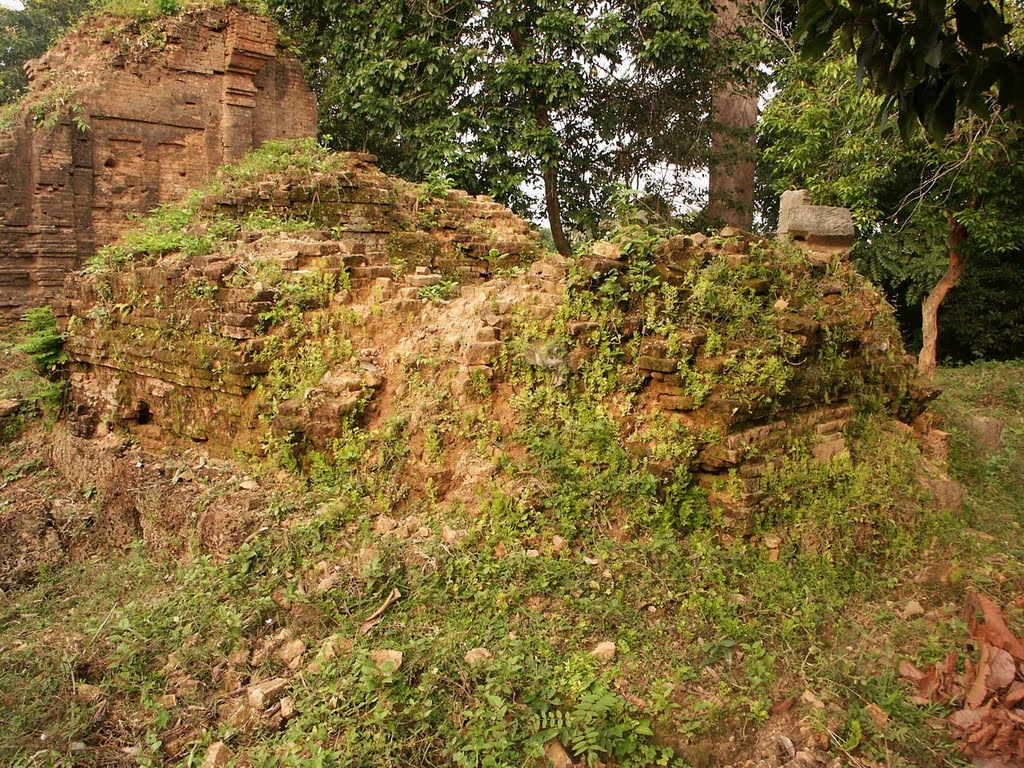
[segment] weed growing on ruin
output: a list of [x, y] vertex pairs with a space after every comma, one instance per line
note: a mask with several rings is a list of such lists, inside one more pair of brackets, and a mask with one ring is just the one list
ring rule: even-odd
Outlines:
[[257, 232], [300, 232], [314, 228], [315, 224], [309, 218], [292, 215], [283, 216], [263, 210], [256, 210], [245, 214], [241, 219], [242, 228]]
[[249, 288], [258, 284], [265, 286], [278, 286], [284, 279], [284, 269], [280, 260], [272, 257], [263, 257], [261, 258], [251, 258], [238, 262], [235, 269], [224, 278], [225, 286], [232, 288]]
[[13, 410], [0, 420], [0, 446], [13, 442], [35, 417], [42, 415], [50, 422], [56, 418], [63, 403], [67, 383], [60, 377], [66, 358], [63, 348], [64, 336], [58, 332], [52, 312], [48, 306], [27, 311], [23, 323], [11, 332], [0, 336], [0, 352], [7, 363], [0, 379], [0, 400], [7, 401], [6, 405]]
[[481, 368], [475, 368], [470, 373], [469, 385], [472, 393], [479, 399], [484, 399], [488, 397], [494, 392], [486, 372]]
[[189, 298], [196, 301], [211, 301], [216, 296], [218, 289], [217, 285], [204, 278], [198, 277], [190, 280], [186, 287], [186, 293]]
[[309, 311], [322, 309], [328, 306], [337, 291], [347, 289], [349, 284], [347, 273], [343, 271], [336, 274], [332, 272], [316, 270], [309, 270], [298, 273], [298, 279], [282, 280], [275, 283], [266, 283], [277, 295], [277, 299], [271, 308], [259, 315], [259, 320], [264, 328], [287, 326], [296, 331], [304, 324], [304, 314]]
[[51, 130], [66, 119], [79, 133], [85, 133], [91, 130], [84, 108], [74, 100], [76, 90], [69, 84], [52, 82], [40, 84], [47, 86], [39, 90], [26, 93], [19, 98], [0, 107], [0, 131], [6, 131], [15, 127], [22, 115], [26, 112], [31, 126], [35, 129]]
[[176, 16], [184, 10], [189, 10], [223, 4], [223, 0], [101, 0], [94, 11], [95, 15], [108, 15], [140, 22], [150, 21], [164, 17]]
[[226, 217], [217, 215], [200, 217], [198, 213], [198, 197], [194, 193], [186, 204], [163, 204], [150, 214], [140, 220], [140, 225], [113, 244], [101, 248], [96, 255], [87, 260], [83, 270], [87, 274], [121, 270], [136, 262], [159, 258], [171, 254], [179, 254], [184, 257], [202, 256], [211, 253], [219, 244], [236, 237], [239, 229], [238, 223]]
[[433, 302], [442, 302], [452, 297], [458, 288], [458, 282], [454, 280], [443, 280], [433, 285], [421, 287], [417, 293], [419, 298]]
[[325, 329], [323, 337], [298, 333], [284, 340], [272, 339], [258, 356], [258, 360], [271, 362], [270, 371], [261, 386], [271, 400], [268, 415], [273, 415], [273, 404], [292, 397], [302, 396], [307, 389], [320, 381], [332, 367], [349, 359], [354, 348], [341, 329]]
[[[858, 555], [864, 557], [884, 541], [887, 556], [902, 557], [913, 549], [914, 543], [908, 532], [913, 531], [915, 537], [923, 534], [912, 526], [918, 510], [927, 502], [914, 476], [920, 453], [909, 437], [887, 431], [883, 417], [866, 415], [851, 427], [850, 441], [857, 455], [842, 455], [825, 462], [812, 460], [808, 447], [795, 440], [783, 461], [762, 478], [763, 490], [778, 501], [758, 523], [765, 529], [786, 530], [796, 548], [803, 547], [811, 555], [838, 561]], [[937, 516], [933, 522], [937, 529], [951, 522]]]
[[16, 349], [30, 358], [41, 375], [52, 375], [68, 360], [64, 348], [65, 335], [58, 330], [56, 320], [51, 307], [45, 306], [30, 309], [25, 312], [23, 318], [24, 339], [16, 345]]
[[29, 104], [29, 112], [33, 126], [49, 131], [66, 118], [74, 125], [76, 130], [82, 133], [88, 132], [91, 128], [83, 107], [73, 101], [74, 91], [70, 85], [55, 85], [46, 90]]
[[333, 172], [346, 169], [349, 161], [345, 155], [332, 152], [319, 145], [315, 139], [288, 140], [269, 140], [237, 162], [218, 171], [217, 179], [222, 185], [243, 186], [257, 179], [265, 180], [276, 175], [291, 175], [306, 180], [312, 172]]
[[433, 198], [446, 196], [454, 184], [453, 180], [441, 170], [436, 170], [429, 173], [422, 184], [420, 193], [418, 197], [418, 201], [423, 204], [431, 202]]

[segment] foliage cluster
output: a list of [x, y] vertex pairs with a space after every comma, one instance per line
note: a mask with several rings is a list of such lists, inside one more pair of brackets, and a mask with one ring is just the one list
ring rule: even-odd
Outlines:
[[945, 0], [913, 0], [900, 6], [878, 0], [805, 0], [801, 5], [797, 38], [802, 44], [805, 57], [816, 58], [824, 54], [836, 38], [843, 51], [856, 55], [858, 76], [865, 76], [895, 110], [903, 136], [910, 137], [915, 116], [936, 140], [944, 139], [953, 129], [958, 116], [965, 110], [987, 117], [995, 105], [1015, 113], [1016, 122], [1024, 121], [1024, 55], [1019, 34], [1013, 34], [1013, 21], [1019, 20], [1019, 5], [977, 0], [973, 2], [949, 2]]
[[683, 172], [704, 165], [710, 140], [707, 116], [712, 81], [726, 70], [748, 74], [764, 52], [755, 27], [727, 41], [709, 38], [713, 15], [704, 4], [690, 0], [638, 3], [482, 3], [465, 0], [440, 6], [344, 2], [325, 7], [320, 3], [290, 0], [270, 5], [286, 31], [295, 40], [320, 102], [320, 125], [333, 147], [371, 150], [380, 156], [383, 169], [406, 178], [419, 179], [442, 172], [471, 193], [489, 193], [524, 213], [551, 212], [551, 195], [557, 200], [567, 223], [578, 232], [592, 234], [608, 211], [606, 200], [616, 184], [636, 185], [642, 178], [650, 192], [671, 196], [682, 191], [665, 182], [658, 165], [667, 163]]
[[230, 189], [244, 186], [253, 180], [270, 181], [289, 179], [307, 180], [315, 173], [343, 172], [349, 163], [347, 155], [330, 151], [312, 138], [292, 140], [269, 140], [239, 160], [218, 170], [216, 180], [209, 189], [214, 190], [224, 187]]
[[87, 261], [84, 271], [89, 273], [123, 269], [137, 262], [152, 261], [169, 254], [178, 253], [185, 257], [206, 255], [214, 250], [217, 245], [235, 237], [239, 230], [239, 224], [234, 220], [221, 216], [198, 216], [200, 196], [194, 193], [185, 204], [163, 204], [147, 216], [139, 217], [140, 225], [114, 243], [103, 247]]
[[49, 305], [27, 310], [23, 318], [25, 337], [15, 348], [31, 359], [38, 373], [45, 375], [52, 375], [68, 360], [63, 348], [64, 335], [58, 331], [55, 317]]
[[961, 351], [968, 357], [991, 354], [1011, 357], [1021, 350], [1015, 328], [1018, 308], [1006, 298], [1001, 302], [1008, 314], [1004, 317], [989, 300], [1000, 295], [1003, 281], [1018, 282], [1022, 273], [1019, 256], [1024, 249], [1024, 208], [1017, 190], [1024, 180], [1024, 136], [1019, 125], [998, 114], [986, 119], [971, 117], [958, 121], [943, 142], [935, 145], [917, 133], [905, 142], [897, 138], [895, 119], [881, 112], [883, 100], [857, 85], [853, 59], [836, 55], [815, 66], [795, 61], [778, 71], [780, 90], [765, 111], [760, 128], [761, 157], [760, 176], [762, 208], [770, 213], [779, 193], [794, 186], [808, 187], [815, 202], [850, 207], [860, 235], [852, 253], [861, 271], [884, 288], [890, 299], [899, 307], [910, 339], [919, 334], [920, 316], [914, 310], [944, 272], [950, 259], [949, 229], [951, 219], [967, 231], [962, 251], [969, 260], [964, 286], [951, 296], [948, 319], [966, 320], [965, 325], [946, 321], [940, 324], [940, 341], [947, 353]]
[[0, 368], [0, 399], [12, 400], [19, 404], [18, 413], [9, 415], [0, 426], [0, 445], [11, 443], [30, 422], [30, 417], [42, 415], [49, 420], [56, 417], [62, 404], [65, 387], [61, 374], [67, 358], [63, 348], [64, 336], [58, 331], [51, 307], [40, 307], [28, 310], [23, 317], [22, 323], [0, 338], [0, 351], [4, 355], [6, 364]]

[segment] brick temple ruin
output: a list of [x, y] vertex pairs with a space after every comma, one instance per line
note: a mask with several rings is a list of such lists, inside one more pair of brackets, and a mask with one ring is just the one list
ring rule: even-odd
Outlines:
[[[578, 288], [621, 290], [633, 258], [615, 242], [601, 241], [575, 261], [547, 253], [532, 226], [492, 199], [456, 190], [433, 190], [386, 175], [366, 153], [331, 154], [301, 142], [268, 150], [310, 155], [258, 173], [224, 169], [213, 184], [200, 184], [217, 168], [266, 141], [316, 135], [315, 101], [295, 59], [282, 52], [271, 22], [226, 6], [161, 20], [145, 34], [96, 19], [29, 66], [33, 86], [12, 130], [0, 134], [0, 319], [44, 302], [52, 305], [67, 339], [69, 398], [62, 466], [68, 473], [104, 439], [130, 433], [145, 449], [200, 446], [209, 455], [261, 452], [269, 439], [299, 450], [326, 451], [357, 419], [368, 431], [401, 413], [415, 414], [431, 401], [416, 385], [471, 411], [485, 398], [501, 411], [516, 393], [508, 372], [521, 364], [561, 385], [581, 375], [597, 349], [601, 320], [571, 303]], [[661, 286], [677, 293], [680, 312], [701, 281], [753, 310], [762, 321], [749, 337], [728, 328], [729, 316], [689, 316], [689, 325], [654, 333], [638, 308], [614, 322], [622, 374], [631, 383], [623, 439], [644, 456], [646, 433], [627, 434], [631, 423], [663, 423], [689, 441], [685, 468], [729, 529], [743, 532], [773, 501], [763, 482], [796, 439], [821, 463], [848, 454], [845, 438], [859, 398], [870, 397], [894, 416], [895, 429], [931, 429], [917, 418], [932, 392], [918, 383], [885, 299], [841, 257], [855, 234], [848, 210], [813, 205], [802, 189], [783, 196], [779, 234], [798, 248], [727, 228], [714, 237], [678, 234], [656, 247], [654, 258]], [[188, 232], [202, 236], [213, 223], [232, 225], [202, 253], [149, 251], [120, 244], [130, 258], [79, 273], [83, 261], [131, 227], [134, 215], [183, 196], [198, 189]], [[455, 501], [474, 499], [478, 480], [470, 441], [446, 450], [446, 467], [419, 457], [412, 490]], [[324, 367], [292, 393], [275, 363], [295, 361], [308, 350]], [[672, 477], [680, 460], [650, 456], [647, 468], [659, 477]], [[305, 348], [287, 340], [315, 317]], [[777, 363], [775, 378], [763, 376], [762, 361]]]
[[237, 159], [266, 140], [316, 136], [316, 104], [297, 60], [282, 49], [273, 22], [227, 5], [152, 22], [144, 33], [109, 17], [93, 19], [40, 58], [26, 65], [32, 86], [12, 126], [0, 132], [0, 318], [17, 316], [24, 308], [48, 302], [59, 294], [66, 276], [103, 245], [111, 242], [131, 224], [132, 217], [192, 190], [218, 166]]

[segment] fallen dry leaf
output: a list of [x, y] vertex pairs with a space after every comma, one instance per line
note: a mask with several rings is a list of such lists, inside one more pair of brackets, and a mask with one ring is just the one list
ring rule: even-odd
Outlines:
[[981, 643], [981, 656], [978, 664], [976, 676], [973, 683], [968, 690], [965, 700], [967, 706], [973, 708], [978, 708], [983, 704], [988, 694], [988, 689], [986, 683], [990, 668], [989, 665], [989, 660], [991, 652], [991, 646], [986, 643]]
[[792, 708], [796, 701], [796, 697], [791, 696], [780, 701], [773, 705], [771, 709], [771, 714], [780, 714], [788, 711]]
[[998, 723], [989, 723], [967, 737], [967, 742], [974, 745], [978, 748], [984, 747], [997, 733], [1000, 727]]
[[941, 682], [941, 690], [944, 700], [949, 701], [953, 698], [957, 660], [957, 655], [954, 651], [950, 651], [946, 658], [944, 667], [940, 676]]
[[915, 684], [923, 678], [926, 675], [918, 669], [911, 662], [904, 660], [899, 663], [898, 671], [901, 677]]
[[1009, 719], [1020, 724], [1024, 724], [1024, 711], [1018, 710], [1009, 710], [1005, 713]]
[[1006, 651], [1000, 648], [994, 648], [989, 659], [990, 670], [986, 684], [990, 691], [998, 691], [1010, 685], [1016, 677], [1017, 667], [1013, 657]]
[[1004, 700], [1004, 704], [1008, 707], [1012, 707], [1021, 702], [1024, 701], [1024, 683], [1019, 683], [1019, 681], [1012, 684], [1012, 685]]
[[990, 748], [997, 751], [1003, 751], [1007, 749], [1015, 739], [1016, 729], [1014, 723], [1004, 723], [999, 729], [995, 737], [990, 744]]
[[865, 711], [868, 715], [876, 729], [880, 730], [885, 726], [889, 719], [888, 713], [876, 704], [872, 703], [865, 706]]
[[[965, 607], [969, 623], [976, 627], [974, 634], [980, 639], [985, 639], [993, 645], [1010, 653], [1015, 659], [1024, 661], [1024, 646], [1013, 634], [1007, 626], [1002, 612], [996, 604], [988, 598], [974, 592], [969, 592], [967, 598]], [[976, 614], [980, 610], [983, 616], [984, 625], [979, 627], [975, 626]]]
[[949, 716], [948, 721], [955, 726], [963, 730], [968, 730], [980, 723], [985, 713], [982, 709], [970, 708], [965, 708], [956, 712]]
[[358, 636], [366, 636], [371, 630], [381, 622], [384, 613], [390, 605], [402, 597], [400, 591], [395, 587], [378, 609], [365, 621], [361, 625], [358, 630]]

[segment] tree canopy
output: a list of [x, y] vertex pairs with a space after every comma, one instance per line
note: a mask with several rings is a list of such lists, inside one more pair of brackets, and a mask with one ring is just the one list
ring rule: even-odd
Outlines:
[[824, 55], [834, 39], [843, 50], [856, 55], [858, 77], [866, 77], [887, 100], [887, 106], [895, 106], [904, 136], [908, 135], [915, 116], [937, 140], [954, 130], [959, 109], [987, 116], [993, 99], [1009, 116], [1024, 122], [1024, 52], [1019, 35], [1014, 35], [1010, 16], [1021, 11], [1016, 4], [983, 0], [910, 0], [896, 4], [886, 0], [802, 0], [798, 36], [805, 55], [814, 58]]
[[91, 0], [25, 0], [23, 8], [18, 9], [0, 5], [0, 103], [5, 103], [17, 97], [28, 84], [22, 67], [27, 61], [43, 54], [61, 33], [81, 17], [91, 4]]
[[393, 0], [373, 4], [352, 0], [326, 5], [314, 0], [280, 0], [273, 9], [304, 55], [321, 102], [322, 125], [335, 147], [370, 147], [388, 170], [417, 179], [442, 168], [457, 184], [476, 192], [489, 191], [527, 213], [546, 207], [554, 231], [562, 217], [578, 231], [593, 233], [606, 209], [604, 204], [615, 185], [644, 183], [648, 189], [675, 191], [659, 181], [658, 170], [669, 164], [681, 172], [705, 166], [711, 137], [708, 121], [711, 81], [727, 64], [735, 70], [757, 63], [749, 35], [714, 46], [709, 36], [715, 13], [699, 0], [536, 0], [526, 3], [503, 0], [455, 0], [415, 3]]
[[[899, 140], [896, 116], [880, 112], [885, 98], [864, 89], [857, 83], [855, 59], [833, 51], [821, 65], [795, 60], [778, 71], [780, 90], [763, 114], [760, 133], [762, 200], [766, 205], [787, 187], [807, 186], [816, 202], [850, 207], [860, 234], [854, 253], [863, 271], [885, 287], [896, 302], [910, 308], [926, 300], [949, 268], [952, 247], [955, 243], [963, 259], [995, 267], [1024, 250], [1024, 199], [1018, 191], [1024, 186], [1024, 127], [998, 110], [987, 118], [967, 114], [958, 120], [940, 144], [915, 131], [906, 141]], [[987, 315], [988, 307], [978, 307], [975, 314]]]

